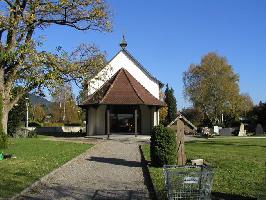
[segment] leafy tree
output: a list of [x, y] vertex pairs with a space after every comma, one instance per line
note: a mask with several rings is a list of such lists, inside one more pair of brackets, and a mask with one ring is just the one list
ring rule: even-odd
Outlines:
[[240, 110], [242, 111], [241, 115], [246, 117], [248, 113], [252, 110], [254, 105], [253, 102], [252, 98], [248, 95], [250, 94], [241, 94], [240, 99], [241, 97], [240, 103], [241, 107]]
[[200, 64], [194, 65], [195, 64], [190, 65], [189, 69], [185, 72], [183, 77], [185, 92], [186, 97], [192, 102], [194, 106], [202, 111], [208, 118], [212, 124], [217, 124], [221, 123], [221, 118], [222, 114], [236, 118], [242, 113], [241, 106], [238, 104], [243, 101], [239, 92], [239, 77], [233, 70], [232, 66], [228, 63], [226, 58], [219, 55], [215, 53], [209, 53], [203, 57]]
[[190, 121], [196, 126], [201, 126], [203, 124], [204, 118], [204, 113], [199, 109], [198, 108], [190, 107], [191, 108], [186, 108], [182, 110], [182, 114]]
[[53, 121], [56, 122], [68, 124], [76, 124], [81, 122], [80, 119], [80, 110], [76, 104], [73, 92], [71, 87], [70, 84], [65, 84], [55, 88], [53, 92], [52, 97], [54, 104], [52, 111]]
[[160, 108], [159, 115], [160, 124], [164, 124], [162, 125], [168, 124], [166, 122], [166, 118], [168, 114], [168, 107], [164, 106], [165, 107]]
[[167, 104], [168, 110], [165, 120], [165, 125], [167, 125], [173, 121], [177, 116], [177, 112], [176, 99], [174, 95], [174, 91], [173, 88], [169, 88], [168, 84], [166, 85], [165, 94], [165, 103]]
[[88, 86], [86, 82], [85, 81], [82, 85], [81, 90], [80, 88], [79, 95], [77, 97], [77, 102], [78, 104], [82, 104], [86, 99], [87, 101], [88, 95], [87, 91], [88, 92], [87, 88]]
[[62, 115], [63, 111], [62, 106], [61, 104], [57, 102], [53, 102], [51, 106], [51, 117], [49, 121], [52, 123], [62, 123], [63, 121], [63, 113]]
[[32, 120], [35, 122], [43, 123], [47, 115], [46, 111], [44, 110], [46, 110], [44, 105], [38, 104], [35, 105], [34, 104], [30, 110], [31, 116], [32, 116]]
[[[42, 50], [41, 47], [43, 41], [34, 37], [34, 33], [39, 29], [44, 29], [52, 25], [56, 25], [68, 27], [78, 30], [85, 31], [90, 30], [107, 31], [111, 31], [110, 13], [107, 4], [101, 0], [33, 0], [5, 0], [1, 1], [0, 24], [0, 94], [2, 94], [3, 102], [1, 125], [5, 133], [7, 132], [8, 113], [23, 95], [31, 91], [42, 93], [43, 87], [52, 87], [60, 83], [70, 81], [83, 82], [83, 80], [93, 76], [104, 66], [105, 60], [105, 56], [94, 45], [82, 45], [76, 49], [73, 53], [68, 53], [59, 48], [56, 54]], [[19, 91], [14, 94], [12, 89], [18, 86], [21, 86]]]
[[266, 127], [266, 101], [265, 103], [261, 102], [259, 102], [259, 104], [255, 106], [254, 107], [252, 112], [256, 119], [256, 123], [260, 123], [261, 124], [265, 127]]

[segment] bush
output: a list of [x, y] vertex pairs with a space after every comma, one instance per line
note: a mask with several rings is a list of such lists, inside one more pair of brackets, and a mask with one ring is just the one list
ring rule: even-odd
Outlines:
[[29, 123], [29, 127], [42, 127], [42, 123], [36, 122], [37, 121], [33, 121]]
[[31, 138], [37, 138], [38, 137], [36, 131], [32, 130], [34, 131], [29, 131], [28, 134], [28, 136], [26, 137]]
[[64, 126], [64, 123], [45, 123], [44, 122], [43, 127], [60, 127]]
[[15, 138], [37, 138], [37, 133], [33, 130], [28, 130], [27, 128], [23, 127], [19, 128], [17, 128], [16, 133], [12, 136]]
[[177, 162], [177, 151], [176, 136], [175, 132], [171, 129], [170, 128], [166, 128], [161, 125], [159, 125], [154, 127], [152, 131], [150, 148], [151, 158], [151, 163], [152, 165], [157, 167], [161, 167], [164, 165], [175, 165]]
[[82, 126], [82, 123], [80, 122], [75, 122], [71, 123], [66, 123], [65, 126]]

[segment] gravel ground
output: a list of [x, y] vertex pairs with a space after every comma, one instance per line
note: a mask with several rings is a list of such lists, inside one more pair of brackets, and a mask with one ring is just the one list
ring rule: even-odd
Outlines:
[[45, 177], [36, 185], [15, 199], [149, 199], [149, 193], [147, 187], [144, 183], [144, 177], [142, 169], [141, 158], [138, 146], [138, 142], [134, 140], [120, 141], [108, 140], [96, 144], [93, 148], [69, 162], [57, 170]]

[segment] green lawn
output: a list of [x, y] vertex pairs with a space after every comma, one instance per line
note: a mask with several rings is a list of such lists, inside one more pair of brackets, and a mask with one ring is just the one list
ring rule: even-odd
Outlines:
[[86, 150], [91, 147], [91, 145], [85, 144], [80, 144], [68, 142], [59, 142], [44, 140], [40, 138], [28, 138], [26, 139], [9, 139], [9, 148], [4, 150], [4, 153], [10, 153], [16, 155], [17, 159], [9, 159], [0, 161], [0, 198], [6, 197], [10, 197], [20, 191], [29, 186], [38, 179], [43, 176], [47, 174], [54, 169], [57, 168]]
[[[185, 145], [186, 154], [188, 159], [202, 158], [212, 165], [215, 171], [215, 176], [213, 188], [213, 191], [217, 193], [229, 195], [239, 195], [247, 197], [257, 197], [265, 194], [266, 188], [266, 173], [265, 169], [266, 155], [266, 139], [254, 139], [256, 138], [248, 139], [234, 139], [227, 138], [229, 139], [215, 139], [203, 141], [195, 141], [187, 142]], [[164, 179], [162, 171], [162, 168], [157, 168], [151, 167], [150, 169], [152, 177], [158, 190], [164, 190]], [[146, 159], [150, 160], [149, 149], [149, 145], [144, 145], [142, 149], [143, 149]]]

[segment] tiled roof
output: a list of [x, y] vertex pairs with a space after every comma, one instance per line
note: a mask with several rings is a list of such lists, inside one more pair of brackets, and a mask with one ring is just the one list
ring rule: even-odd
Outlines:
[[90, 105], [97, 104], [103, 104], [136, 105], [141, 105], [141, 104], [145, 105], [164, 106], [164, 103], [157, 99], [134, 78], [128, 71], [122, 68], [109, 80], [98, 90], [93, 94], [80, 106], [83, 107]]

